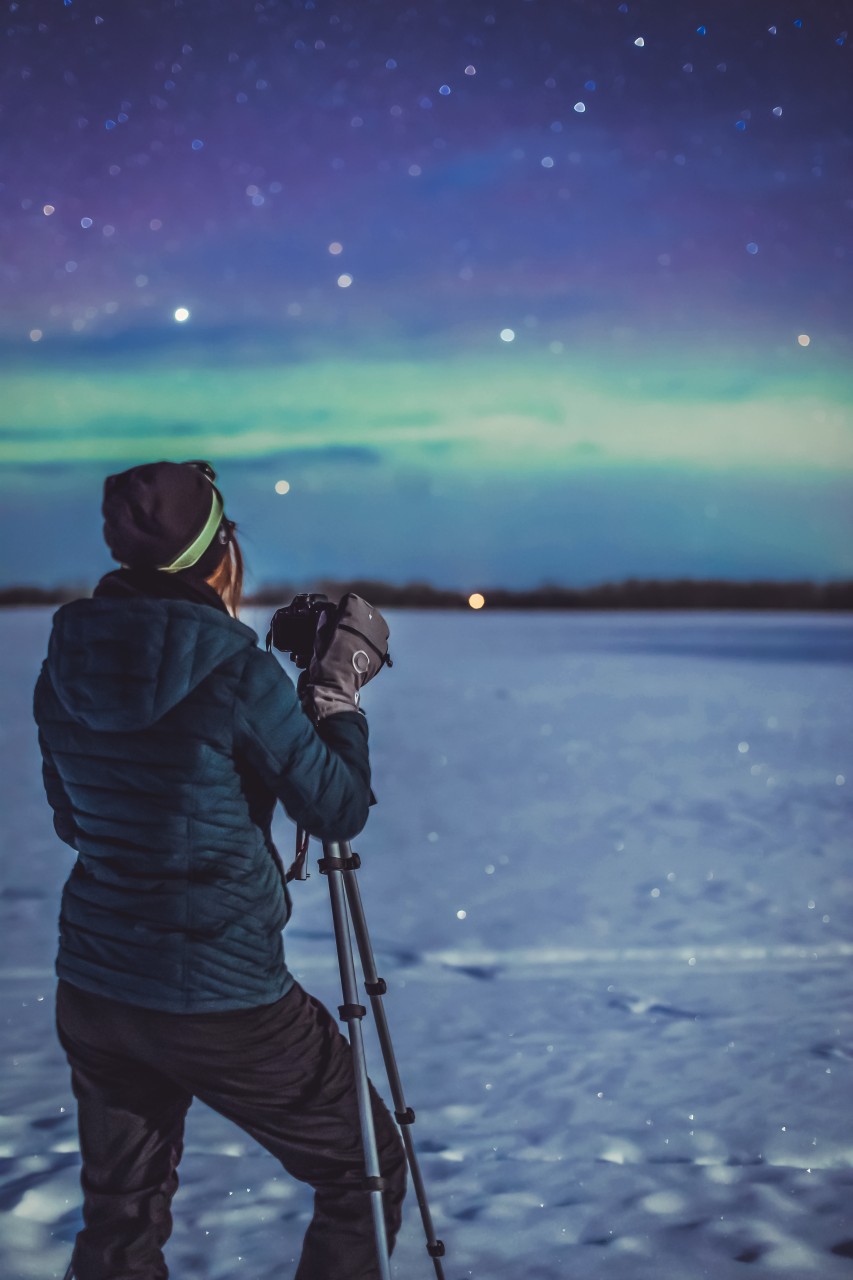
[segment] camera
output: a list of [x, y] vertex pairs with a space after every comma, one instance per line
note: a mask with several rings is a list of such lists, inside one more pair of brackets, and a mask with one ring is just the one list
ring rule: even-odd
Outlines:
[[322, 593], [304, 593], [294, 597], [291, 603], [278, 609], [272, 617], [266, 639], [266, 646], [268, 651], [273, 647], [279, 651], [288, 654], [297, 667], [304, 670], [310, 663], [314, 652], [317, 629], [323, 616], [333, 625], [339, 608]]

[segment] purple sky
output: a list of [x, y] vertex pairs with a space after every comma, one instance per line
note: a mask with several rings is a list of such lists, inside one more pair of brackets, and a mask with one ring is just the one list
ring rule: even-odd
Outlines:
[[[851, 363], [851, 43], [843, 5], [564, 2], [294, 3], [210, 2], [119, 4], [9, 4], [0, 87], [3, 127], [0, 238], [2, 249], [0, 460], [7, 519], [28, 532], [0, 565], [2, 578], [92, 576], [102, 474], [174, 446], [174, 456], [217, 455], [237, 514], [257, 517], [258, 576], [270, 576], [279, 562], [265, 547], [284, 517], [271, 484], [287, 474], [293, 497], [359, 505], [366, 564], [298, 524], [303, 572], [457, 575], [526, 581], [665, 572], [829, 575], [853, 571], [844, 509], [853, 462]], [[413, 529], [405, 491], [427, 493], [424, 524]], [[61, 548], [49, 536], [58, 509], [75, 514]], [[611, 509], [623, 511], [632, 536], [613, 530]], [[804, 538], [791, 536], [791, 510], [809, 527]], [[533, 532], [520, 554], [516, 525]]]

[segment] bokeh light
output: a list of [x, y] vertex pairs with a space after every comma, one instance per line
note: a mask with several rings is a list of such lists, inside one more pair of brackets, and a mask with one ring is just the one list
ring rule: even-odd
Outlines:
[[485, 598], [480, 592], [474, 592], [469, 596], [468, 601], [469, 606], [474, 610], [479, 610], [483, 608], [485, 604]]
[[281, 479], [274, 484], [275, 492], [280, 495], [287, 494], [290, 490], [290, 484], [287, 480]]

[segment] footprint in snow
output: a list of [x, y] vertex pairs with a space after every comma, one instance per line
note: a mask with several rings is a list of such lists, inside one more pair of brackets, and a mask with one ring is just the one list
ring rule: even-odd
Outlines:
[[814, 1054], [823, 1058], [829, 1058], [834, 1057], [853, 1061], [853, 1048], [847, 1046], [842, 1044], [824, 1042], [813, 1046], [810, 1051]]
[[745, 1263], [751, 1263], [760, 1259], [767, 1250], [761, 1246], [748, 1246], [735, 1256], [733, 1260]]
[[486, 981], [491, 980], [498, 976], [502, 971], [501, 966], [479, 966], [475, 965], [445, 964], [443, 968], [451, 970], [452, 972], [465, 974], [474, 978]]
[[635, 1014], [659, 1014], [666, 1017], [677, 1019], [697, 1020], [700, 1015], [654, 999], [626, 995], [612, 997], [608, 1002], [608, 1006]]

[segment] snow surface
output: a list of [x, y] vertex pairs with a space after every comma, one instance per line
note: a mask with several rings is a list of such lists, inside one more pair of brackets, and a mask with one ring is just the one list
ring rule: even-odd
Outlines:
[[[378, 806], [357, 846], [365, 864], [359, 878], [381, 973], [389, 982], [388, 1013], [439, 1235], [447, 1242], [447, 1280], [686, 1280], [737, 1277], [824, 1280], [853, 1275], [853, 1030], [850, 995], [853, 913], [849, 857], [853, 762], [850, 722], [853, 618], [730, 614], [403, 614], [390, 616], [395, 666], [367, 690]], [[74, 1102], [51, 1022], [57, 901], [71, 855], [56, 839], [42, 794], [29, 700], [50, 624], [46, 609], [0, 613], [0, 776], [4, 781], [0, 986], [4, 1034], [0, 1113], [0, 1275], [9, 1280], [62, 1276], [80, 1217]], [[169, 1260], [180, 1280], [288, 1280], [310, 1210], [310, 1194], [239, 1131], [196, 1102], [191, 1112]], [[287, 958], [300, 980], [333, 1007], [340, 1003], [326, 884], [316, 873], [296, 890], [295, 919], [286, 932]], [[399, 1280], [433, 1276], [412, 1196], [393, 1267]], [[277, 837], [287, 855], [292, 830], [282, 817]], [[374, 1077], [384, 1085], [378, 1052], [370, 1042]]]

